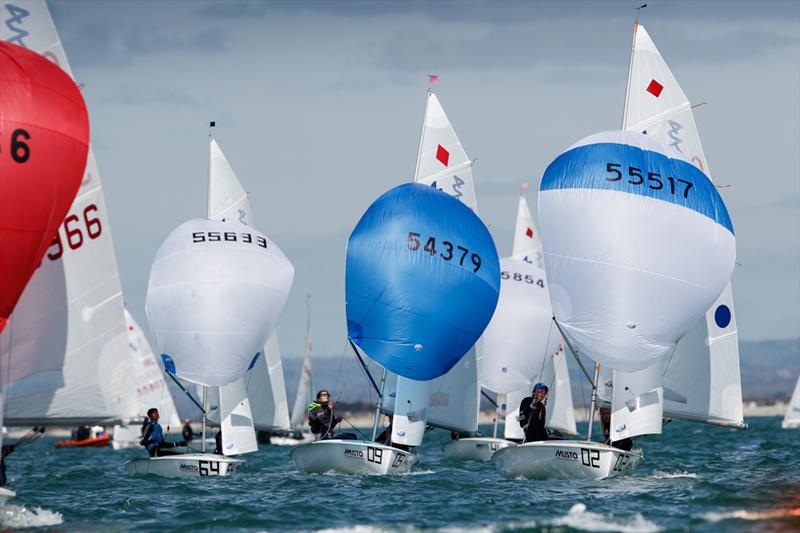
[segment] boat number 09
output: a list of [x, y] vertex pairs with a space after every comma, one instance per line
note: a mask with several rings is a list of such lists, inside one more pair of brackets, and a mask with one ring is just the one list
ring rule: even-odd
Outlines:
[[622, 471], [629, 461], [630, 455], [618, 455], [617, 459], [613, 468], [613, 471]]
[[599, 462], [600, 454], [600, 450], [593, 450], [581, 448], [581, 461], [584, 466], [588, 466], [594, 468], [600, 468]]
[[219, 475], [220, 473], [220, 466], [218, 461], [200, 460], [199, 459], [198, 464], [199, 472], [200, 476], [206, 476], [214, 474]]
[[367, 447], [367, 461], [379, 464], [382, 464], [382, 454], [383, 450], [381, 449], [371, 447]]
[[[82, 220], [83, 224], [81, 224], [81, 217], [74, 213], [69, 215], [64, 219], [63, 228], [66, 238], [66, 242], [70, 250], [75, 250], [81, 247], [85, 241], [83, 228], [90, 241], [99, 237], [102, 233], [102, 225], [99, 217], [97, 216], [98, 208], [95, 204], [90, 204], [82, 211]], [[46, 254], [48, 258], [53, 261], [57, 260], [63, 255], [64, 249], [63, 242], [60, 229], [55, 235], [48, 250], [54, 249]]]

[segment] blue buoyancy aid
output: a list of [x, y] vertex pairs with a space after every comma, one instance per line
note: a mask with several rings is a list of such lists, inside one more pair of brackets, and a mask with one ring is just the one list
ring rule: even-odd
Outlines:
[[152, 454], [160, 444], [164, 442], [163, 430], [160, 424], [147, 420], [145, 428], [146, 426], [145, 433], [149, 424], [152, 428], [149, 435], [143, 443], [147, 450]]

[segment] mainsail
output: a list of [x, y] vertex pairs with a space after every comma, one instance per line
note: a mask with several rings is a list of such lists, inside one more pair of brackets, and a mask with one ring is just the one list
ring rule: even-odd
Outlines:
[[782, 422], [782, 429], [789, 429], [800, 428], [800, 377], [798, 377], [793, 393], [790, 399], [786, 414]]
[[[6, 425], [42, 424], [61, 425], [131, 419], [139, 412], [125, 320], [121, 289], [100, 175], [90, 146], [86, 166], [78, 192], [56, 236], [18, 302], [12, 319], [0, 338], [0, 355], [3, 369], [11, 369], [2, 379], [6, 385]], [[28, 48], [48, 58], [72, 76], [67, 58], [44, 0], [0, 0], [0, 39]]]
[[[663, 382], [664, 388], [663, 409], [665, 417], [740, 427], [744, 427], [743, 417], [737, 328], [730, 281], [723, 292], [707, 311], [705, 319], [698, 322], [678, 344], [674, 352], [663, 360]], [[672, 148], [711, 178], [690, 102], [642, 24], [635, 23], [634, 28], [634, 39], [622, 129], [643, 133]], [[636, 380], [643, 390], [653, 390], [660, 386], [655, 373], [649, 384]], [[615, 381], [623, 381], [630, 378], [619, 376]]]
[[307, 316], [305, 346], [305, 355], [302, 366], [291, 414], [291, 426], [296, 429], [302, 427], [307, 417], [307, 407], [313, 399], [312, 384], [312, 363], [313, 347], [311, 337], [311, 317], [310, 294], [307, 297]]

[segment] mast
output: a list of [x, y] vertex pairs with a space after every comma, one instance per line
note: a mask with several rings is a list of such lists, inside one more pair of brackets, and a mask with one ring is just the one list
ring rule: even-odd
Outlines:
[[425, 110], [422, 123], [422, 127], [418, 152], [413, 180], [415, 182], [417, 181], [419, 169], [421, 158], [421, 151], [423, 144], [424, 140], [424, 136], [428, 110], [431, 93], [430, 87], [427, 92], [426, 103]]
[[387, 374], [386, 368], [384, 368], [381, 377], [379, 394], [377, 402], [376, 409], [373, 426], [372, 441], [374, 441], [377, 437], [377, 431], [379, 422], [381, 407], [382, 409], [383, 403], [384, 391]]
[[594, 378], [592, 384], [592, 394], [588, 424], [587, 437], [587, 441], [591, 441], [596, 406], [597, 400], [597, 384], [599, 379], [600, 367], [599, 363], [595, 363], [594, 368]]
[[498, 425], [498, 421], [500, 416], [501, 408], [501, 401], [499, 392], [496, 396], [496, 408], [493, 427], [493, 438], [497, 438]]
[[[211, 208], [211, 180], [212, 158], [212, 152], [211, 143], [213, 142], [213, 138], [209, 130], [208, 141], [208, 165], [207, 188], [207, 218], [211, 219], [212, 215]], [[209, 128], [215, 127], [215, 121], [211, 121], [209, 124]]]
[[206, 432], [207, 420], [208, 402], [207, 391], [208, 387], [204, 385], [203, 388], [203, 414], [202, 421], [201, 444], [201, 452], [204, 453], [206, 452]]
[[627, 111], [632, 71], [633, 61], [635, 50], [636, 35], [638, 27], [638, 14], [640, 9], [647, 7], [647, 3], [640, 6], [641, 7], [636, 8], [636, 13], [630, 54], [628, 76], [627, 78], [622, 120], [621, 129], [625, 129], [627, 117]]

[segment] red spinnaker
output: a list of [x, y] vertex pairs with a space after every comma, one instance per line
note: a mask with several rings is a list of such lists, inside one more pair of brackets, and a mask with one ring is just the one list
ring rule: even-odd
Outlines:
[[0, 332], [31, 277], [38, 267], [75, 197], [85, 169], [89, 144], [89, 127], [87, 110], [81, 93], [71, 78], [59, 67], [44, 57], [14, 44], [0, 41]]

